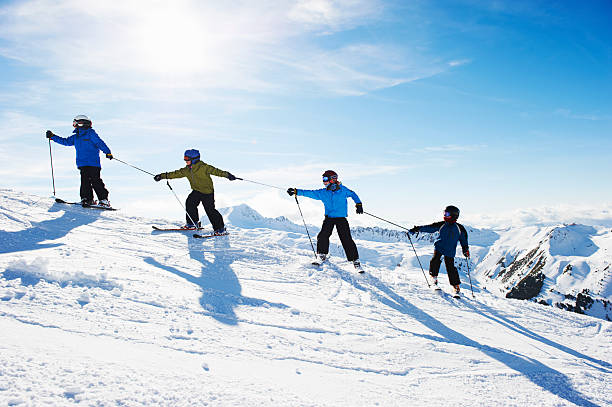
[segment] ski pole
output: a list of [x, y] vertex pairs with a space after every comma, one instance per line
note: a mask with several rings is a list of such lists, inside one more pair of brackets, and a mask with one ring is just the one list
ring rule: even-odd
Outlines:
[[135, 166], [121, 160], [115, 157], [113, 157], [113, 159], [131, 167], [143, 172], [152, 176], [154, 176], [156, 175], [149, 172]]
[[187, 216], [196, 229], [199, 229], [198, 225], [195, 223], [187, 211], [185, 207], [179, 199], [178, 197], [169, 183], [169, 182], [166, 178], [166, 181], [167, 185], [175, 197], [180, 206], [181, 206], [187, 215]]
[[475, 298], [475, 296], [473, 290], [471, 278], [470, 273], [470, 268], [469, 264], [470, 262], [470, 258], [469, 256], [465, 256], [466, 258], [466, 262], [467, 266], [468, 276], [470, 284], [470, 288], [472, 293], [473, 298]]
[[431, 287], [424, 271], [424, 269], [420, 261], [420, 259], [413, 244], [412, 239], [411, 240], [409, 229], [385, 219], [381, 218], [377, 216], [364, 211], [365, 212], [363, 213], [368, 215], [396, 226], [408, 231], [406, 234], [409, 240], [414, 252], [425, 279], [427, 284], [429, 288]]
[[317, 257], [316, 252], [316, 251], [312, 242], [312, 240], [308, 230], [306, 224], [297, 196], [297, 194], [295, 194], [295, 199], [301, 216], [303, 220], [304, 225], [313, 251], [315, 258]]
[[51, 139], [47, 139], [49, 140], [49, 150], [50, 154], [51, 170], [52, 177], [53, 191], [53, 196], [57, 195], [56, 194], [55, 184], [54, 179], [54, 172], [52, 156]]
[[263, 183], [246, 179], [237, 177], [236, 179], [244, 181], [249, 182], [256, 184], [265, 186], [278, 189], [280, 190], [284, 190], [285, 189], [276, 186]]

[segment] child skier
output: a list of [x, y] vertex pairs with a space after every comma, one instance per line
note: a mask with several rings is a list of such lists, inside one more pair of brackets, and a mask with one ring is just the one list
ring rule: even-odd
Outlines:
[[187, 177], [193, 190], [186, 199], [186, 225], [182, 227], [185, 229], [197, 229], [200, 223], [199, 219], [198, 206], [201, 202], [212, 226], [214, 235], [222, 235], [226, 233], [226, 230], [222, 216], [215, 208], [213, 181], [209, 175], [228, 178], [231, 182], [237, 178], [230, 173], [216, 168], [201, 161], [199, 151], [195, 149], [185, 150], [184, 159], [186, 166], [178, 170], [155, 175], [153, 180], [158, 181], [162, 179], [171, 179]]
[[437, 277], [441, 263], [441, 258], [443, 255], [450, 284], [453, 288], [455, 296], [459, 296], [460, 290], [460, 280], [458, 272], [454, 264], [457, 242], [461, 243], [463, 254], [469, 258], [468, 234], [463, 225], [456, 223], [460, 212], [457, 207], [450, 205], [445, 208], [443, 213], [444, 221], [422, 226], [415, 226], [408, 232], [413, 233], [423, 232], [428, 233], [440, 232], [434, 244], [434, 254], [430, 262], [429, 273], [435, 288], [439, 290]]
[[335, 225], [348, 261], [351, 261], [356, 269], [363, 274], [356, 245], [351, 236], [350, 229], [347, 219], [347, 198], [351, 197], [356, 205], [356, 214], [363, 214], [363, 209], [361, 201], [355, 192], [342, 185], [338, 178], [337, 173], [331, 170], [328, 170], [323, 173], [322, 178], [323, 182], [326, 187], [318, 190], [307, 190], [292, 188], [288, 188], [287, 193], [291, 196], [295, 194], [323, 201], [325, 211], [325, 216], [321, 230], [317, 237], [317, 255], [321, 263], [327, 259], [329, 250], [329, 240]]
[[76, 155], [76, 163], [81, 175], [80, 195], [82, 206], [89, 206], [97, 204], [93, 198], [93, 192], [94, 190], [98, 198], [98, 205], [105, 207], [110, 207], [110, 203], [108, 200], [109, 193], [100, 177], [101, 167], [99, 153], [100, 150], [105, 153], [108, 159], [112, 159], [113, 157], [109, 148], [93, 129], [91, 120], [86, 115], [77, 115], [73, 120], [73, 135], [65, 138], [56, 135], [50, 130], [46, 130], [46, 137], [55, 142], [67, 146], [75, 145]]

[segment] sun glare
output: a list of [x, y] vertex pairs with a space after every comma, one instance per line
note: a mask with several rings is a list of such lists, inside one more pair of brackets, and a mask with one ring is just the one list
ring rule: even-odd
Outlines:
[[164, 10], [157, 10], [141, 17], [140, 22], [134, 29], [135, 44], [137, 48], [136, 54], [141, 56], [142, 65], [151, 72], [158, 73], [165, 73], [173, 75], [187, 75], [210, 70], [215, 56], [215, 45], [213, 35], [205, 19], [199, 19], [197, 15], [184, 11], [169, 8]]

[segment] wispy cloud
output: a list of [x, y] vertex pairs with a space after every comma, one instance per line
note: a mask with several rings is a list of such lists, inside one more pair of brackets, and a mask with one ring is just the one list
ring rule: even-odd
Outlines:
[[454, 67], [464, 65], [471, 63], [471, 60], [469, 59], [462, 59], [458, 60], [453, 60], [449, 62], [448, 63], [449, 66]]
[[[369, 0], [324, 0], [282, 1], [227, 3], [180, 0], [171, 3], [136, 0], [123, 1], [120, 8], [113, 3], [75, 0], [32, 0], [9, 4], [0, 9], [0, 37], [6, 45], [0, 50], [1, 55], [41, 69], [61, 84], [79, 83], [80, 92], [71, 92], [75, 98], [87, 90], [87, 100], [139, 99], [148, 100], [217, 100], [222, 93], [218, 91], [279, 92], [297, 89], [335, 94], [360, 94], [435, 74], [445, 69], [443, 65], [421, 54], [414, 48], [383, 43], [351, 43], [347, 40], [337, 42], [336, 46], [324, 45], [314, 39], [366, 24], [381, 18], [385, 10], [381, 2]], [[75, 25], [82, 28], [75, 36]]]
[[611, 119], [612, 117], [608, 115], [590, 114], [582, 114], [576, 113], [569, 109], [561, 108], [555, 110], [554, 114], [556, 115], [565, 117], [570, 119], [594, 121], [607, 120]]
[[460, 145], [448, 144], [446, 145], [435, 146], [431, 146], [420, 148], [410, 150], [413, 153], [444, 152], [468, 152], [481, 150], [487, 146], [483, 144], [471, 145]]

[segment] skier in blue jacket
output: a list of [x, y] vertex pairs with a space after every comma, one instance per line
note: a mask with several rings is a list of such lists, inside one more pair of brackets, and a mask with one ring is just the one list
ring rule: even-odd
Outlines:
[[352, 198], [356, 205], [356, 214], [363, 214], [362, 204], [356, 193], [343, 185], [338, 179], [337, 173], [331, 170], [327, 170], [323, 174], [322, 178], [325, 188], [314, 190], [309, 190], [290, 188], [286, 191], [290, 196], [295, 195], [299, 195], [323, 201], [325, 211], [325, 218], [320, 232], [317, 237], [317, 254], [321, 263], [327, 259], [329, 250], [329, 240], [335, 225], [348, 261], [351, 261], [356, 269], [361, 272], [363, 271], [360, 264], [359, 257], [356, 245], [352, 238], [349, 225], [346, 217], [348, 216], [347, 203], [347, 197]]
[[66, 138], [58, 136], [49, 130], [46, 131], [46, 137], [61, 145], [70, 146], [74, 145], [76, 152], [76, 163], [81, 175], [81, 183], [80, 190], [81, 202], [83, 206], [87, 206], [96, 204], [93, 198], [93, 191], [95, 190], [100, 206], [111, 207], [107, 197], [109, 193], [100, 177], [101, 167], [99, 153], [100, 149], [108, 159], [112, 159], [113, 157], [109, 148], [93, 129], [91, 120], [86, 115], [77, 115], [73, 121], [74, 130], [72, 135]]
[[454, 264], [454, 259], [456, 252], [457, 242], [461, 244], [462, 250], [465, 257], [469, 257], [468, 233], [462, 224], [457, 223], [460, 211], [456, 206], [448, 205], [443, 212], [444, 222], [436, 222], [429, 225], [415, 226], [408, 232], [415, 233], [421, 232], [430, 233], [440, 232], [434, 243], [434, 254], [430, 262], [429, 274], [432, 278], [433, 285], [437, 288], [438, 284], [438, 276], [441, 263], [441, 258], [443, 255], [450, 284], [453, 286], [455, 295], [458, 295], [460, 291], [460, 280], [458, 272]]

